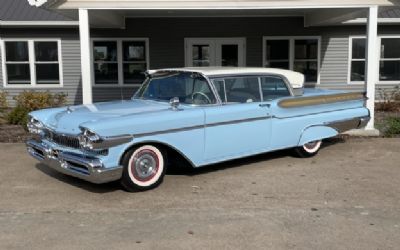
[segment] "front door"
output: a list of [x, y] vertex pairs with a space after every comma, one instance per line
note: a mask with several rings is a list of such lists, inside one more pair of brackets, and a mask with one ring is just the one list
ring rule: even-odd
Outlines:
[[186, 38], [185, 41], [185, 65], [188, 67], [215, 66], [220, 66], [245, 67], [245, 38]]
[[205, 161], [209, 163], [225, 159], [230, 159], [266, 151], [268, 150], [269, 146], [271, 131], [271, 121], [270, 106], [266, 103], [262, 101], [259, 78], [256, 76], [247, 76], [243, 77], [230, 77], [215, 79], [213, 81], [215, 87], [224, 105], [212, 106], [205, 108]]

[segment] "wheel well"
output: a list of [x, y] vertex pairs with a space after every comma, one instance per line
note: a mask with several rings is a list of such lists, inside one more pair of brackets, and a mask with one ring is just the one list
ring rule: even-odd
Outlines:
[[162, 153], [166, 155], [167, 164], [169, 165], [173, 165], [179, 167], [188, 167], [186, 166], [194, 167], [194, 165], [185, 155], [175, 148], [169, 145], [163, 143], [155, 142], [139, 142], [141, 143], [134, 144], [127, 148], [120, 158], [119, 163], [121, 165], [124, 158], [128, 152], [134, 148], [137, 148], [141, 146], [148, 145], [154, 146], [161, 150]]

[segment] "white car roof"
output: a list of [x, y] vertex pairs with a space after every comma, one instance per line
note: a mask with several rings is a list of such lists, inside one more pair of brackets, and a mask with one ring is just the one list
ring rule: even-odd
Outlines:
[[223, 75], [236, 75], [241, 74], [239, 75], [254, 74], [265, 74], [280, 75], [285, 77], [289, 81], [293, 88], [302, 88], [304, 84], [305, 78], [303, 74], [296, 72], [288, 70], [272, 68], [242, 67], [186, 67], [184, 68], [171, 68], [152, 70], [147, 71], [149, 74], [153, 74], [157, 72], [166, 71], [172, 71], [195, 72], [200, 73], [208, 77], [218, 76]]

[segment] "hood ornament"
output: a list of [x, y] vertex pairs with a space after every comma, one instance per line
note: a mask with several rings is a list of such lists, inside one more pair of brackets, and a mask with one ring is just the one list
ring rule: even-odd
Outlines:
[[67, 106], [67, 113], [69, 114], [73, 112], [74, 110], [70, 107], [72, 106]]

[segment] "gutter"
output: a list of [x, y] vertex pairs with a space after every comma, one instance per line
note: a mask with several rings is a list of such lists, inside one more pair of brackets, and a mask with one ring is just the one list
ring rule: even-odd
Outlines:
[[[365, 18], [358, 18], [356, 19], [350, 20], [342, 22], [341, 24], [348, 25], [363, 25], [367, 23], [367, 19]], [[378, 18], [378, 24], [400, 24], [400, 18]]]
[[72, 27], [79, 26], [79, 21], [0, 21], [0, 26], [7, 27]]

